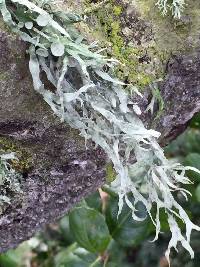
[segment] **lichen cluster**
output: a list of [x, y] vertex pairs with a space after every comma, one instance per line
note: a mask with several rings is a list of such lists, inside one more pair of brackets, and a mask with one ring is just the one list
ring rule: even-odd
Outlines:
[[[179, 241], [193, 258], [193, 251], [190, 245], [190, 236], [193, 229], [200, 230], [200, 228], [192, 223], [184, 210], [176, 200], [177, 192], [187, 199], [188, 191], [184, 189], [184, 185], [191, 182], [185, 175], [186, 170], [190, 169], [199, 172], [196, 168], [184, 167], [177, 163], [173, 163], [167, 159], [158, 143], [160, 133], [150, 129], [146, 129], [139, 117], [141, 111], [137, 104], [133, 102], [131, 96], [124, 89], [128, 87], [131, 92], [143, 97], [134, 86], [126, 84], [114, 77], [115, 67], [119, 62], [102, 55], [102, 50], [98, 48], [96, 42], [88, 43], [79, 32], [75, 31], [74, 23], [79, 21], [80, 17], [74, 14], [53, 11], [49, 6], [41, 7], [40, 1], [18, 0], [5, 1], [0, 0], [0, 8], [4, 21], [25, 41], [30, 43], [29, 52], [30, 57], [29, 66], [35, 90], [42, 95], [53, 111], [62, 121], [79, 130], [81, 136], [85, 138], [86, 144], [88, 139], [92, 140], [96, 146], [100, 146], [107, 154], [108, 160], [112, 162], [116, 175], [115, 179], [110, 186], [119, 196], [119, 215], [123, 207], [124, 201], [131, 208], [133, 220], [145, 220], [138, 213], [139, 205], [145, 206], [147, 214], [149, 214], [156, 229], [156, 240], [161, 229], [160, 220], [160, 209], [164, 210], [168, 218], [168, 222], [172, 235], [166, 254], [168, 261], [171, 247], [176, 248]], [[179, 219], [185, 223], [186, 231], [186, 237], [181, 231], [178, 224]], [[158, 207], [155, 217], [151, 213], [153, 206]], [[50, 83], [45, 83], [42, 78], [45, 74]], [[134, 196], [134, 201], [130, 202], [130, 195]]]
[[9, 162], [9, 161], [14, 160], [18, 160], [13, 152], [9, 153], [1, 153], [0, 156], [0, 214], [2, 213], [3, 209], [5, 206], [5, 204], [10, 204], [11, 200], [11, 197], [13, 197], [13, 195], [21, 193], [20, 180], [21, 182], [22, 177], [19, 173], [15, 171], [15, 170]]
[[183, 10], [185, 6], [186, 5], [185, 0], [158, 0], [156, 4], [160, 10], [161, 10], [163, 15], [166, 15], [170, 9], [172, 13], [172, 14], [174, 17], [175, 18], [180, 18], [182, 14]]

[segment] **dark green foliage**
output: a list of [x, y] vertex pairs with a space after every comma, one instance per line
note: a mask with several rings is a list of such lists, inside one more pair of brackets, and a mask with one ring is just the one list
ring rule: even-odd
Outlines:
[[[185, 158], [184, 162], [186, 166], [187, 165], [192, 166], [197, 168], [200, 169], [200, 154], [196, 153], [189, 153]], [[197, 182], [200, 182], [200, 174], [190, 171], [188, 171], [188, 176], [190, 177]]]
[[[120, 214], [118, 219], [117, 220], [118, 204], [118, 199], [114, 197], [110, 199], [109, 205], [106, 210], [106, 221], [108, 225], [111, 234], [114, 240], [119, 244], [125, 247], [136, 246], [139, 244], [148, 236], [150, 231], [151, 231], [151, 226], [150, 228], [151, 223], [149, 219], [143, 220], [145, 221], [140, 222], [133, 220], [131, 211], [126, 205], [123, 209], [121, 214]], [[140, 217], [144, 217], [147, 216], [147, 215], [144, 209], [142, 213], [142, 211], [140, 211]]]
[[94, 209], [87, 207], [77, 207], [71, 212], [69, 216], [70, 228], [75, 238], [79, 245], [83, 247], [89, 251], [94, 253], [103, 252], [105, 251], [111, 239], [109, 233], [108, 228], [106, 224], [105, 219], [102, 214], [101, 214], [97, 211]]

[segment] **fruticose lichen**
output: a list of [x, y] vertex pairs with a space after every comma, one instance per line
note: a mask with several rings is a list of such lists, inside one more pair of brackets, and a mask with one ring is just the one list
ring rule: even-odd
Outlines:
[[168, 12], [168, 10], [171, 10], [172, 14], [174, 17], [175, 18], [180, 18], [182, 13], [185, 6], [186, 5], [185, 0], [158, 0], [156, 4], [160, 10], [161, 10], [163, 15], [166, 15]]
[[[117, 177], [109, 187], [119, 195], [119, 215], [123, 207], [124, 201], [131, 208], [133, 219], [140, 221], [146, 219], [139, 216], [137, 210], [139, 203], [144, 205], [156, 229], [155, 241], [161, 229], [159, 212], [162, 208], [167, 215], [169, 225], [172, 235], [166, 254], [168, 261], [171, 247], [176, 248], [179, 241], [193, 258], [193, 251], [190, 245], [190, 236], [193, 229], [200, 230], [200, 228], [192, 223], [184, 210], [176, 200], [176, 193], [182, 194], [187, 200], [188, 191], [182, 188], [191, 181], [184, 174], [189, 169], [200, 173], [197, 169], [190, 167], [185, 167], [177, 163], [173, 163], [167, 159], [158, 143], [160, 133], [154, 130], [146, 129], [138, 116], [141, 112], [137, 104], [133, 102], [131, 96], [123, 89], [129, 87], [131, 92], [143, 97], [134, 86], [128, 85], [113, 77], [115, 66], [120, 63], [103, 55], [95, 42], [88, 44], [81, 34], [75, 30], [74, 23], [80, 21], [80, 16], [73, 14], [53, 11], [49, 6], [42, 7], [40, 1], [18, 0], [0, 0], [0, 8], [4, 21], [11, 27], [13, 31], [19, 34], [23, 40], [30, 43], [29, 52], [30, 57], [29, 66], [36, 92], [40, 93], [56, 115], [64, 122], [68, 123], [72, 127], [79, 130], [81, 136], [85, 138], [87, 147], [87, 140], [90, 139], [104, 150], [112, 164]], [[53, 88], [46, 88], [41, 78], [41, 73], [45, 74]], [[186, 237], [181, 231], [178, 224], [179, 219], [185, 223], [186, 231]], [[158, 209], [154, 219], [151, 211], [155, 204]], [[130, 193], [135, 197], [133, 203], [129, 199]]]
[[13, 160], [17, 160], [16, 155], [12, 152], [8, 153], [1, 153], [0, 156], [0, 215], [2, 212], [5, 204], [10, 204], [11, 202], [11, 197], [12, 195], [21, 193], [21, 191], [20, 182], [22, 178], [21, 174], [15, 171], [9, 161]]

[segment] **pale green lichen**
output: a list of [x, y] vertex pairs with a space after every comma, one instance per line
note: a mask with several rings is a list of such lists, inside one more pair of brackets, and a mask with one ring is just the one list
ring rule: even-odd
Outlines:
[[[62, 121], [67, 123], [72, 127], [80, 131], [80, 135], [84, 137], [87, 145], [87, 139], [91, 139], [104, 150], [111, 162], [116, 173], [116, 179], [111, 183], [111, 187], [119, 196], [119, 216], [125, 201], [132, 211], [133, 220], [145, 220], [137, 214], [138, 203], [143, 203], [156, 229], [156, 240], [161, 229], [160, 220], [160, 209], [164, 210], [167, 215], [169, 225], [172, 235], [166, 254], [169, 261], [169, 254], [172, 247], [176, 248], [179, 241], [193, 258], [194, 254], [190, 244], [190, 236], [193, 229], [200, 230], [200, 228], [192, 223], [184, 210], [176, 200], [175, 193], [182, 194], [186, 199], [189, 192], [180, 186], [191, 182], [184, 174], [189, 169], [200, 173], [197, 169], [170, 162], [165, 156], [162, 149], [157, 142], [160, 135], [157, 131], [146, 129], [138, 116], [141, 112], [136, 103], [132, 102], [131, 98], [123, 88], [125, 84], [112, 76], [117, 61], [103, 56], [96, 43], [88, 44], [86, 40], [81, 38], [69, 22], [69, 14], [61, 17], [48, 15], [48, 10], [42, 9], [36, 1], [32, 2], [28, 0], [12, 0], [12, 5], [20, 6], [31, 14], [28, 21], [33, 23], [34, 27], [31, 29], [19, 28], [20, 16], [13, 19], [8, 1], [0, 0], [0, 9], [4, 19], [14, 31], [19, 33], [22, 39], [30, 43], [29, 53], [30, 57], [29, 66], [35, 90], [42, 95], [53, 111]], [[54, 92], [45, 88], [40, 75], [41, 71], [45, 72], [49, 81], [55, 88]], [[42, 15], [45, 22], [48, 17], [48, 24], [43, 27], [38, 27], [37, 18]], [[181, 231], [177, 222], [180, 218], [185, 224], [186, 237]], [[155, 204], [157, 209], [156, 217], [152, 216], [151, 211]], [[80, 84], [76, 83], [76, 77], [82, 78]], [[132, 193], [134, 201], [130, 201], [128, 196]], [[51, 49], [53, 43], [58, 49]], [[131, 88], [141, 96], [135, 87]], [[38, 49], [42, 49], [44, 53], [38, 53]], [[69, 75], [72, 70], [74, 79]], [[56, 58], [58, 52], [61, 56]], [[119, 27], [115, 24], [115, 29]]]
[[174, 18], [178, 18], [180, 19], [182, 13], [186, 5], [185, 0], [158, 0], [156, 4], [161, 11], [163, 15], [165, 15], [167, 14], [170, 9]]
[[15, 171], [10, 163], [11, 160], [17, 160], [16, 155], [12, 152], [9, 153], [1, 153], [0, 156], [0, 215], [2, 212], [5, 204], [10, 204], [11, 202], [11, 197], [12, 195], [21, 193], [20, 182], [22, 178], [21, 174]]
[[1, 137], [0, 140], [0, 214], [10, 205], [12, 205], [12, 201], [16, 200], [20, 203], [23, 193], [22, 187], [23, 181], [23, 175], [29, 171], [31, 167], [31, 159], [27, 152], [23, 150], [19, 149], [19, 147], [12, 141], [5, 137]]
[[17, 145], [12, 141], [5, 137], [0, 137], [0, 152], [3, 153], [9, 153], [14, 152], [17, 156], [17, 158], [10, 161], [10, 164], [15, 171], [19, 173], [27, 173], [32, 166], [32, 159], [30, 155], [26, 151], [19, 148], [19, 145]]
[[0, 74], [0, 81], [4, 81], [8, 79], [8, 77], [7, 72], [3, 72], [1, 73]]

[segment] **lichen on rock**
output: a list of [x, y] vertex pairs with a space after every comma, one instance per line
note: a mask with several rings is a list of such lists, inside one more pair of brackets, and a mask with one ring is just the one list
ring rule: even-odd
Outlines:
[[[48, 75], [48, 67], [40, 54], [35, 55], [35, 48], [33, 44], [29, 50], [31, 58], [29, 64], [36, 91], [41, 93], [57, 115], [76, 128], [81, 129], [81, 135], [91, 139], [104, 148], [104, 152], [100, 149], [93, 150], [92, 142], [89, 150], [85, 150], [85, 145], [82, 139], [78, 136], [76, 131], [65, 126], [56, 119], [42, 102], [40, 97], [35, 95], [30, 89], [26, 99], [27, 91], [19, 87], [11, 88], [13, 95], [9, 95], [9, 86], [5, 83], [3, 89], [6, 93], [3, 97], [17, 96], [14, 106], [9, 103], [5, 104], [9, 112], [1, 120], [1, 135], [5, 135], [17, 140], [26, 150], [31, 151], [33, 168], [28, 175], [24, 185], [27, 192], [22, 207], [18, 208], [13, 204], [11, 212], [20, 224], [17, 237], [14, 241], [10, 235], [7, 241], [2, 235], [3, 250], [7, 248], [9, 240], [13, 246], [21, 239], [30, 235], [37, 227], [55, 216], [59, 216], [73, 203], [78, 200], [91, 189], [96, 188], [102, 181], [105, 174], [105, 151], [112, 161], [118, 177], [113, 185], [119, 195], [119, 213], [125, 200], [133, 212], [133, 217], [139, 219], [135, 214], [135, 203], [130, 203], [128, 196], [131, 190], [137, 202], [142, 201], [150, 213], [153, 201], [157, 203], [158, 212], [154, 222], [157, 235], [160, 230], [159, 219], [159, 209], [164, 207], [169, 217], [169, 222], [172, 226], [172, 240], [175, 246], [178, 241], [186, 242], [188, 251], [193, 255], [189, 243], [189, 235], [186, 241], [180, 232], [176, 240], [174, 233], [178, 228], [173, 219], [174, 209], [178, 210], [179, 215], [186, 223], [187, 230], [193, 228], [198, 230], [199, 228], [191, 223], [187, 224], [189, 219], [180, 206], [176, 202], [171, 193], [171, 186], [184, 193], [182, 189], [173, 184], [175, 179], [184, 183], [190, 182], [185, 176], [179, 174], [179, 170], [185, 170], [181, 165], [171, 165], [164, 156], [162, 150], [154, 139], [159, 135], [153, 130], [147, 130], [136, 115], [140, 114], [139, 109], [120, 86], [114, 84], [125, 85], [118, 80], [112, 78], [100, 67], [105, 67], [106, 63], [101, 65], [104, 58], [98, 55], [99, 63], [95, 62], [95, 68], [90, 67], [90, 76], [85, 64], [87, 57], [81, 58], [72, 52], [70, 56], [78, 61], [74, 66], [84, 81], [91, 82], [90, 86], [81, 84], [77, 87], [76, 75], [72, 75], [75, 80], [70, 80], [70, 75], [61, 75], [62, 82], [71, 82], [70, 91], [62, 91], [60, 87], [55, 94], [55, 89], [45, 91], [40, 73], [41, 65]], [[120, 45], [110, 49], [105, 53], [121, 56], [125, 40], [129, 38], [129, 30], [125, 27], [121, 34], [120, 28], [123, 23], [123, 7], [117, 1], [118, 5], [113, 8], [113, 16], [120, 17], [120, 23], [111, 20], [106, 27], [106, 32], [109, 38], [112, 37]], [[147, 172], [145, 177], [149, 191], [149, 202], [145, 199], [134, 181], [136, 167], [129, 157], [133, 150], [137, 160]], [[146, 39], [145, 29], [146, 21], [134, 8], [134, 16], [138, 17], [136, 26], [140, 27], [141, 35], [138, 39], [137, 27], [134, 31], [134, 45], [141, 46], [142, 51], [146, 51], [147, 48], [140, 39], [144, 38], [147, 43], [152, 41], [151, 37]], [[142, 84], [137, 77], [141, 73], [148, 73], [146, 69], [138, 71], [139, 66], [152, 66], [145, 63], [148, 59], [140, 56], [135, 67], [137, 75], [134, 81], [138, 86], [144, 86], [146, 82]], [[157, 180], [162, 181], [160, 194], [164, 197], [160, 200], [155, 189]], [[79, 45], [91, 60], [96, 54], [91, 54], [86, 45]], [[7, 225], [7, 214], [3, 215], [1, 222], [4, 230]], [[122, 155], [118, 152], [121, 148], [120, 144], [126, 144], [126, 151]], [[66, 93], [66, 102], [73, 106], [63, 105], [62, 93]], [[33, 229], [29, 232], [26, 223], [30, 218]], [[57, 63], [50, 53], [48, 54], [51, 65]], [[47, 42], [48, 49], [56, 56], [55, 49]], [[57, 38], [63, 42], [64, 38], [59, 32]], [[58, 63], [53, 72], [61, 70]], [[59, 78], [55, 75], [55, 84], [59, 84]], [[61, 41], [61, 55], [65, 52]], [[27, 77], [22, 77], [21, 87]], [[195, 112], [193, 109], [189, 111], [189, 116]], [[77, 49], [76, 44], [72, 42], [71, 46]], [[145, 157], [150, 155], [150, 164]], [[11, 222], [15, 224], [11, 217], [9, 224], [10, 228]], [[74, 51], [69, 49], [65, 48], [69, 53]], [[184, 73], [178, 73], [178, 79]], [[169, 127], [168, 123], [160, 127]], [[134, 54], [132, 49], [128, 56]], [[51, 35], [49, 40], [54, 42]], [[133, 170], [129, 175], [132, 164]], [[97, 73], [99, 81], [95, 79]], [[33, 105], [28, 106], [30, 100]], [[124, 56], [119, 60], [123, 62]], [[114, 65], [107, 64], [110, 68]], [[130, 75], [126, 80], [131, 80]], [[54, 85], [53, 79], [49, 80]], [[116, 184], [121, 182], [121, 187]], [[35, 206], [40, 207], [35, 211]], [[64, 67], [66, 61], [62, 61]], [[17, 70], [15, 64], [13, 70]], [[67, 191], [67, 197], [63, 194]], [[171, 99], [167, 98], [169, 104]], [[95, 78], [89, 81], [90, 77]], [[152, 25], [148, 25], [151, 30]], [[79, 101], [83, 105], [78, 105]], [[199, 66], [196, 61], [197, 69]], [[26, 229], [22, 230], [23, 225]], [[126, 57], [126, 63], [129, 63]]]
[[196, 50], [200, 45], [199, 40], [200, 20], [199, 16], [200, 6], [198, 0], [193, 1], [185, 7], [184, 11], [180, 19], [175, 19], [170, 13], [166, 16], [162, 16], [156, 5], [154, 0], [138, 0], [132, 1], [120, 0], [104, 1], [103, 4], [98, 6], [95, 10], [88, 15], [88, 22], [94, 29], [94, 36], [99, 39], [102, 44], [107, 47], [107, 53], [119, 59], [122, 65], [117, 68], [116, 72], [117, 76], [135, 84], [141, 89], [150, 83], [164, 77], [167, 63], [171, 56], [180, 53], [190, 53]]

